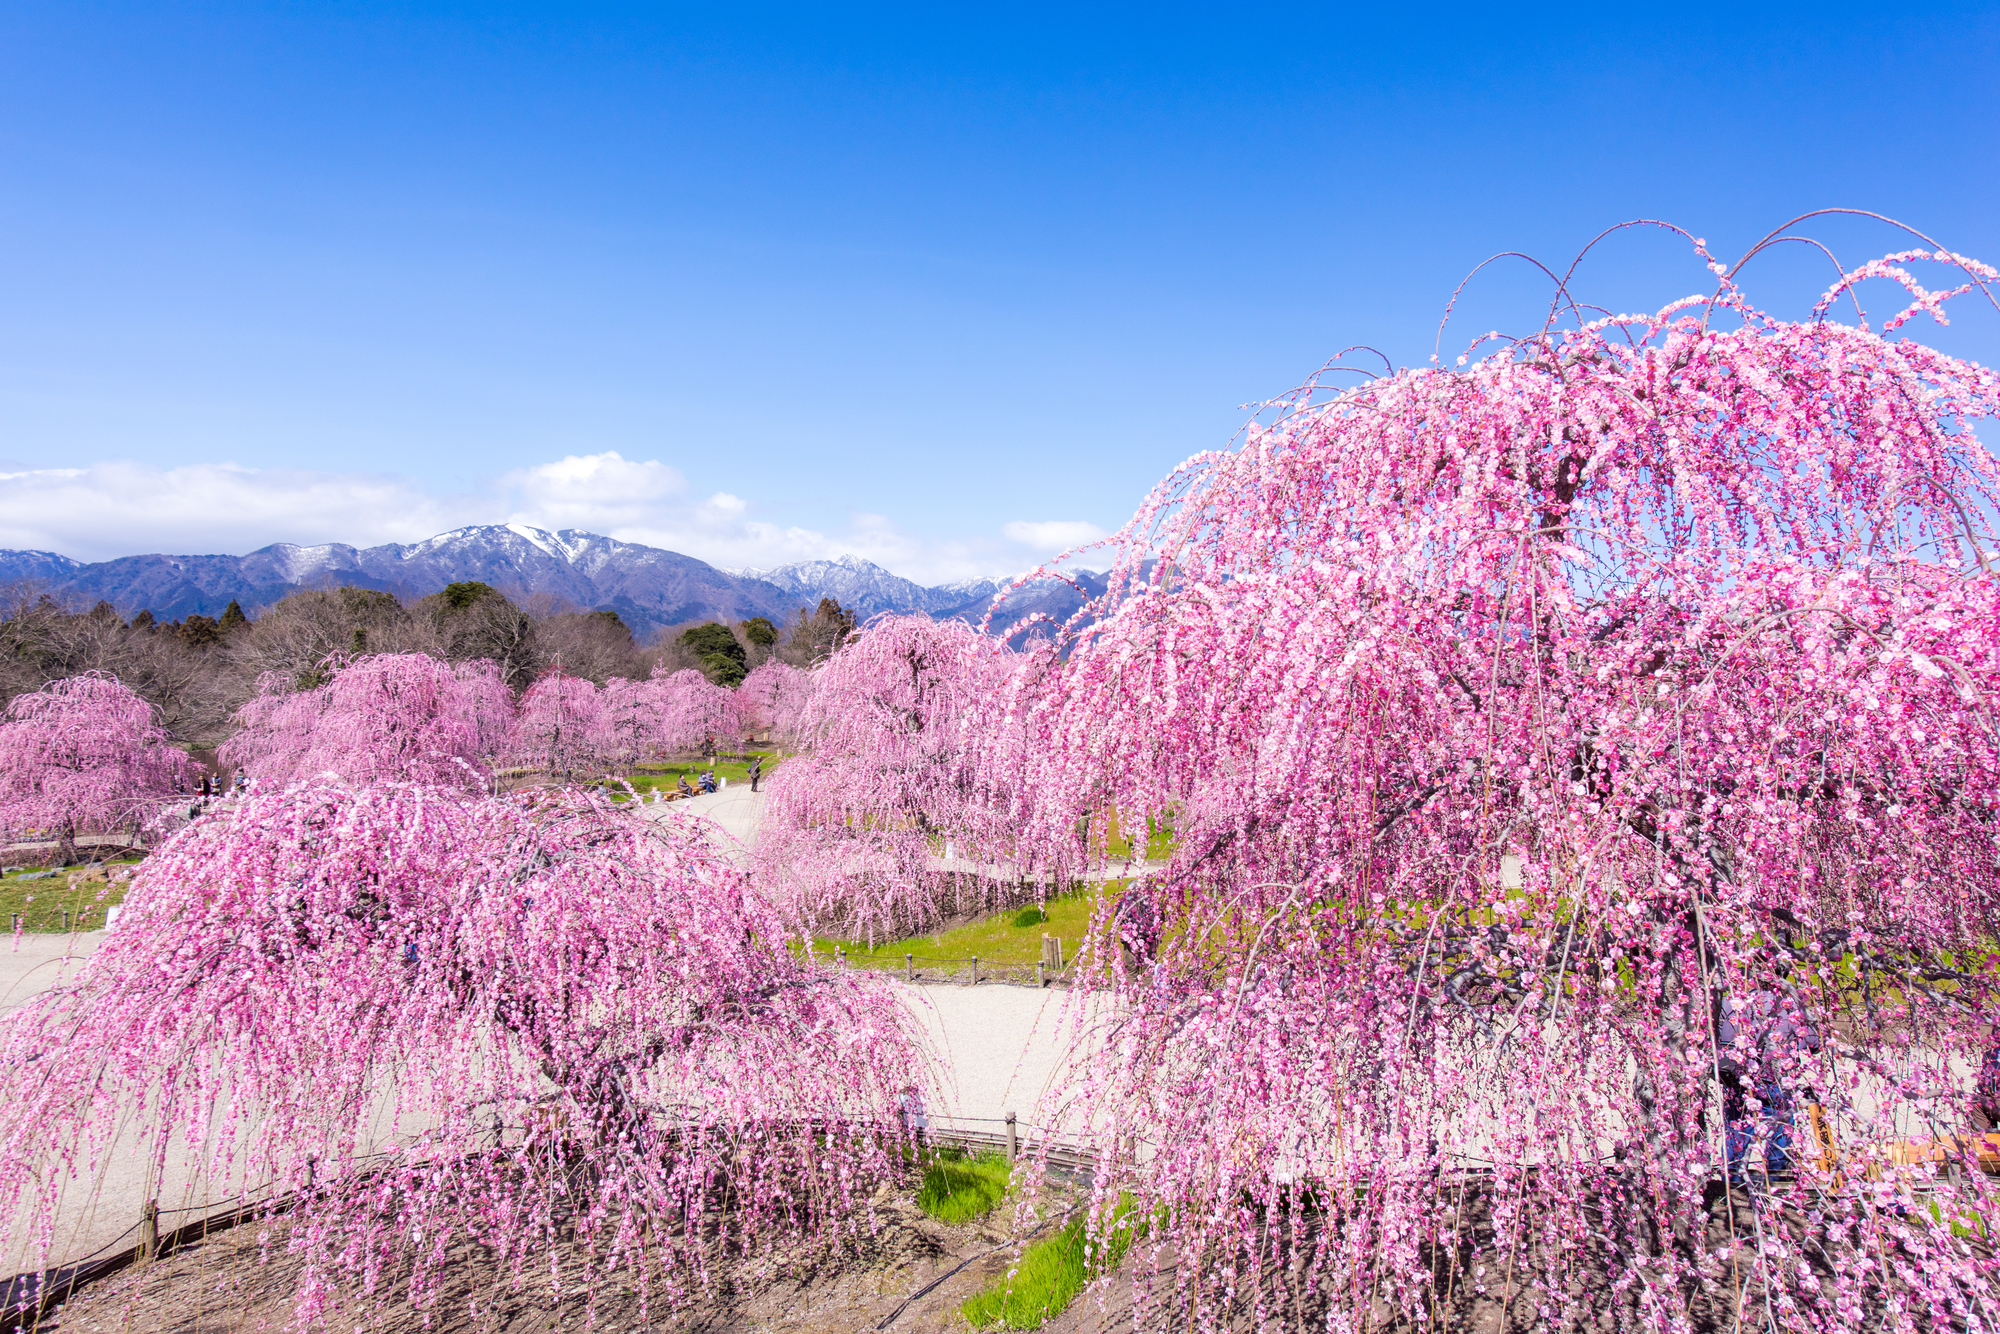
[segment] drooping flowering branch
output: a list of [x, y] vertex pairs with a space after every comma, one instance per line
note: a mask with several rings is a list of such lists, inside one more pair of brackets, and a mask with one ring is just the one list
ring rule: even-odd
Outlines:
[[763, 729], [780, 745], [790, 746], [794, 743], [802, 711], [811, 689], [812, 673], [772, 658], [751, 671], [734, 693], [739, 716], [738, 731]]
[[696, 831], [645, 823], [570, 788], [503, 799], [392, 784], [355, 788], [327, 781], [264, 794], [184, 830], [146, 862], [126, 901], [126, 916], [77, 979], [0, 1021], [0, 1210], [33, 1220], [43, 1244], [63, 1193], [88, 1190], [111, 1154], [165, 1155], [171, 1136], [211, 1147], [200, 1167], [218, 1190], [293, 1196], [288, 1245], [304, 1259], [298, 1309], [308, 1321], [337, 1301], [404, 1296], [424, 1310], [464, 1242], [488, 1246], [512, 1281], [535, 1282], [551, 1245], [573, 1240], [592, 1289], [613, 1273], [666, 1306], [697, 1293], [720, 1256], [833, 1234], [850, 1223], [892, 1163], [897, 1092], [920, 1064], [900, 1009], [864, 977], [821, 971], [786, 948], [782, 922]]
[[51, 831], [60, 841], [60, 859], [75, 860], [75, 836], [81, 831], [136, 829], [154, 824], [168, 799], [189, 790], [198, 770], [156, 721], [152, 707], [114, 677], [93, 674], [53, 681], [40, 690], [15, 697], [0, 724], [0, 823], [17, 837], [32, 829]]
[[510, 743], [510, 752], [515, 760], [541, 769], [566, 779], [600, 767], [604, 760], [602, 727], [603, 693], [588, 679], [566, 675], [558, 667], [541, 676], [522, 696]]
[[240, 768], [264, 787], [278, 787], [309, 777], [332, 775], [349, 782], [409, 781], [481, 790], [491, 781], [484, 763], [506, 732], [512, 702], [490, 660], [450, 664], [423, 654], [384, 654], [329, 662], [321, 672], [329, 679], [315, 688], [299, 690], [285, 674], [270, 673], [259, 680], [259, 693], [236, 714], [238, 729], [219, 749], [225, 767]]
[[993, 863], [1012, 863], [1013, 793], [1004, 780], [1008, 724], [1001, 706], [1020, 660], [998, 642], [965, 625], [917, 615], [879, 618], [812, 674], [812, 688], [794, 724], [802, 751], [774, 775], [755, 851], [759, 882], [790, 905], [800, 922], [855, 937], [877, 938], [933, 926], [950, 914], [995, 908], [1036, 894], [1017, 872]]
[[[1917, 1134], [1967, 1165], [1964, 1067], [1993, 1013], [2000, 878], [2000, 591], [1989, 568], [2000, 467], [1972, 428], [2000, 408], [1993, 371], [1830, 322], [1784, 323], [1748, 307], [1732, 286], [1713, 315], [1699, 302], [1550, 333], [1453, 372], [1410, 370], [1329, 396], [1309, 386], [1252, 429], [1240, 451], [1197, 459], [1166, 482], [1119, 538], [1110, 594], [1087, 611], [1023, 707], [1030, 852], [1061, 856], [1092, 812], [1171, 819], [1178, 841], [1169, 874], [1109, 906], [1096, 931], [1096, 980], [1130, 1009], [1070, 1091], [1078, 1123], [1123, 1170], [1100, 1180], [1163, 1210], [1160, 1238], [1180, 1256], [1180, 1309], [1212, 1327], [1241, 1299], [1264, 1319], [1295, 1319], [1308, 1291], [1330, 1325], [1360, 1319], [1362, 1293], [1438, 1318], [1457, 1227], [1442, 1182], [1477, 1164], [1513, 1303], [1552, 1325], [1588, 1315], [1580, 1272], [1605, 1272], [1630, 1322], [1661, 1330], [1698, 1322], [1688, 1295], [1754, 1290], [1779, 1328], [1938, 1327], [2000, 1308], [1991, 1262], [1911, 1214], [1966, 1218], [1996, 1202], [1976, 1170], [1949, 1180], [1895, 1161], [1890, 1142]], [[1784, 1168], [1758, 1195], [1756, 1249], [1716, 1246], [1705, 1199]]]
[[742, 730], [734, 692], [711, 682], [702, 672], [690, 668], [668, 674], [656, 668], [651, 682], [661, 702], [660, 743], [664, 751], [690, 752], [737, 740]]

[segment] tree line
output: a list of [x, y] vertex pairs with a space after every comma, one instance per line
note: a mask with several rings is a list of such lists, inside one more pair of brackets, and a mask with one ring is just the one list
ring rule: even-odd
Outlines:
[[642, 643], [614, 610], [581, 610], [546, 595], [511, 596], [483, 582], [463, 581], [407, 603], [390, 592], [349, 586], [301, 591], [249, 613], [233, 600], [220, 617], [193, 615], [167, 623], [143, 608], [127, 619], [107, 601], [86, 609], [70, 607], [26, 583], [5, 591], [0, 622], [0, 702], [89, 672], [116, 676], [155, 708], [161, 725], [179, 742], [205, 749], [227, 739], [237, 710], [259, 693], [259, 679], [276, 672], [302, 689], [322, 684], [328, 660], [376, 654], [422, 653], [453, 664], [485, 659], [496, 663], [502, 682], [517, 695], [553, 667], [596, 684], [692, 669], [730, 689], [767, 660], [803, 667], [822, 661], [856, 630], [857, 616], [830, 598], [797, 613], [783, 627], [761, 616], [734, 623], [712, 621], [660, 630]]

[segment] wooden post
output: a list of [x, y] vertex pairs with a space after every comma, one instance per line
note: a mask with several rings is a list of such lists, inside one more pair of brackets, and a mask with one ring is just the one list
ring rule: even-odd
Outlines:
[[1018, 1151], [1017, 1125], [1015, 1112], [1010, 1110], [1005, 1114], [1006, 1152], [1006, 1160], [1010, 1165], [1015, 1162]]
[[71, 929], [71, 913], [68, 909], [63, 911], [63, 929], [65, 933], [69, 933]]
[[22, 916], [19, 912], [12, 914], [12, 929], [15, 933], [19, 933], [22, 928]]
[[1047, 982], [1045, 974], [1045, 962], [1039, 961], [1036, 966], [1037, 972], [1037, 983], [1039, 988], [1046, 988]]
[[971, 967], [971, 974], [970, 983], [975, 986], [979, 980], [979, 961], [977, 956], [973, 956], [970, 961]]
[[1840, 1178], [1837, 1171], [1838, 1155], [1832, 1131], [1821, 1102], [1807, 1103], [1808, 1118], [1818, 1150], [1817, 1165], [1821, 1171], [1833, 1177], [1837, 1188]]
[[139, 1252], [138, 1259], [142, 1265], [157, 1257], [159, 1246], [158, 1217], [158, 1204], [156, 1199], [150, 1199], [143, 1205], [140, 1223]]

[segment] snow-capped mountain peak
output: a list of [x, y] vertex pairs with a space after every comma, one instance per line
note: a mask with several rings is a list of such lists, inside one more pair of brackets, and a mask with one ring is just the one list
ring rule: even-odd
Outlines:
[[966, 581], [959, 585], [928, 587], [896, 575], [866, 559], [849, 553], [835, 559], [805, 561], [768, 569], [738, 571], [741, 576], [768, 582], [811, 603], [827, 596], [865, 617], [886, 613], [924, 612], [934, 614], [945, 613], [991, 590], [977, 588], [984, 581]]
[[546, 554], [565, 561], [575, 561], [591, 541], [606, 542], [612, 540], [578, 530], [550, 531], [519, 523], [509, 523], [502, 526], [506, 530], [524, 539]]
[[274, 572], [289, 583], [304, 583], [329, 570], [343, 569], [352, 565], [355, 549], [344, 544], [330, 543], [307, 546], [278, 543], [264, 549], [270, 555]]
[[755, 614], [781, 621], [829, 596], [865, 619], [886, 612], [949, 614], [992, 594], [993, 583], [975, 579], [935, 588], [919, 585], [854, 554], [757, 571], [726, 572], [678, 553], [575, 529], [552, 531], [522, 523], [464, 526], [412, 544], [389, 543], [361, 550], [339, 542], [305, 546], [279, 542], [243, 556], [131, 556], [89, 565], [47, 552], [0, 551], [0, 581], [35, 581], [66, 601], [108, 600], [128, 617], [145, 608], [164, 621], [192, 614], [217, 615], [234, 599], [253, 613], [303, 588], [350, 584], [419, 599], [460, 580], [486, 582], [510, 597], [545, 596], [577, 608], [614, 610], [641, 635], [706, 619], [738, 620]]

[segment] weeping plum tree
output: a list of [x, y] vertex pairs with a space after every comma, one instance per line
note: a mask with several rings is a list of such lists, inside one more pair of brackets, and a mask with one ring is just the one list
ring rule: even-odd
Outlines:
[[663, 748], [665, 707], [655, 682], [614, 677], [607, 681], [601, 694], [589, 741], [592, 750], [610, 764], [623, 767], [635, 765], [654, 756]]
[[660, 668], [656, 668], [651, 681], [662, 703], [662, 747], [667, 750], [694, 751], [724, 740], [732, 741], [741, 733], [733, 691], [710, 681], [701, 671], [687, 669], [663, 675]]
[[482, 789], [491, 782], [483, 762], [504, 734], [509, 701], [491, 661], [452, 665], [424, 654], [383, 654], [327, 661], [318, 674], [325, 684], [302, 690], [284, 673], [267, 673], [259, 679], [259, 693], [236, 713], [237, 730], [219, 749], [225, 767], [241, 769], [265, 787], [279, 787], [306, 777], [331, 774], [350, 782], [407, 781]]
[[565, 674], [558, 667], [544, 674], [523, 694], [510, 739], [510, 750], [515, 759], [564, 778], [599, 766], [604, 762], [602, 724], [603, 694], [591, 680]]
[[810, 693], [813, 677], [811, 673], [773, 658], [751, 671], [735, 692], [734, 699], [739, 716], [738, 731], [764, 730], [780, 744], [791, 744], [797, 731], [799, 718]]
[[737, 719], [731, 691], [714, 684], [699, 670], [688, 669], [639, 681], [613, 677], [602, 691], [588, 740], [592, 752], [607, 763], [627, 766], [661, 755], [695, 750], [737, 733]]
[[555, 1284], [550, 1248], [571, 1245], [591, 1293], [611, 1275], [663, 1306], [692, 1297], [726, 1256], [839, 1234], [892, 1165], [897, 1091], [919, 1063], [900, 1011], [881, 989], [854, 975], [819, 970], [786, 948], [782, 922], [697, 832], [645, 824], [571, 788], [500, 798], [387, 783], [357, 789], [327, 779], [255, 795], [230, 814], [189, 826], [147, 860], [126, 901], [126, 917], [76, 979], [0, 1020], [0, 1210], [46, 1250], [63, 1193], [88, 1189], [111, 1154], [167, 1161], [170, 1141], [210, 1146], [201, 1163], [224, 1194], [293, 1195], [279, 1223], [302, 1267], [296, 1303], [307, 1322], [345, 1303], [403, 1298], [428, 1311], [469, 1242], [489, 1247], [502, 1282]]
[[32, 829], [52, 832], [59, 840], [59, 859], [65, 863], [76, 860], [75, 837], [84, 830], [135, 830], [153, 822], [171, 796], [188, 791], [198, 770], [157, 723], [151, 706], [115, 678], [94, 673], [50, 682], [40, 690], [14, 697], [0, 723], [0, 824], [18, 834]]
[[[1005, 771], [992, 757], [1009, 736], [1008, 721], [996, 707], [1018, 662], [1000, 643], [962, 623], [917, 615], [879, 618], [815, 671], [795, 727], [802, 752], [776, 771], [755, 849], [756, 867], [767, 890], [786, 901], [800, 922], [868, 939], [925, 928], [955, 912], [997, 908], [1032, 893], [1018, 877], [978, 865], [1010, 856], [1012, 815], [1009, 790], [993, 776]], [[964, 859], [942, 860], [948, 849]]]
[[[1023, 705], [1022, 774], [1039, 794], [1023, 855], [1073, 860], [1077, 819], [1113, 807], [1128, 823], [1171, 812], [1178, 840], [1168, 872], [1100, 914], [1084, 989], [1116, 993], [1120, 1027], [1078, 1065], [1069, 1108], [1101, 1154], [1099, 1224], [1121, 1190], [1154, 1216], [1157, 1266], [1136, 1266], [1154, 1318], [1185, 1326], [1451, 1322], [1475, 1297], [1521, 1328], [1983, 1329], [2000, 1309], [1992, 1252], [1976, 1240], [2000, 1204], [1962, 1138], [1969, 1081], [1995, 1010], [2000, 900], [2000, 582], [1992, 564], [2000, 466], [1973, 428], [2000, 408], [1995, 372], [1886, 333], [1943, 303], [1907, 267], [1931, 261], [1983, 291], [1993, 269], [1926, 249], [1848, 272], [1805, 321], [1765, 316], [1718, 264], [1719, 292], [1647, 315], [1576, 319], [1445, 369], [1404, 370], [1332, 393], [1310, 384], [1251, 426], [1240, 450], [1196, 457], [1167, 480], [1119, 536], [1109, 592], [1077, 620]], [[1903, 284], [1911, 297], [1881, 334], [1835, 322], [1830, 307], [1871, 276]]]
[[467, 659], [453, 664], [453, 670], [459, 682], [461, 705], [473, 723], [476, 736], [477, 754], [481, 757], [495, 757], [503, 752], [512, 729], [515, 709], [513, 694], [503, 679], [500, 664], [493, 659]]

